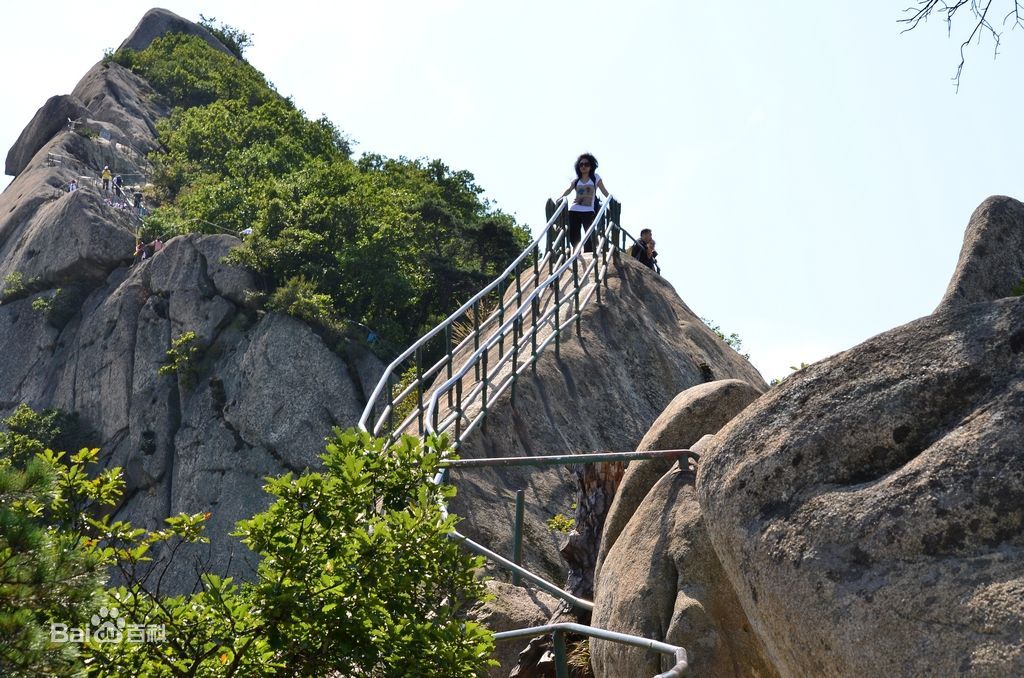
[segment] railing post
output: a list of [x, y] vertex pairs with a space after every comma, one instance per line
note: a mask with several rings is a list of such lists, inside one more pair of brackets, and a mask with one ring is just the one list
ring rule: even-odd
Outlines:
[[561, 301], [560, 286], [560, 276], [554, 281], [554, 324], [553, 328], [556, 359], [560, 360], [560, 305]]
[[[578, 259], [573, 259], [573, 287], [574, 309], [576, 320], [575, 325], [577, 336], [581, 336], [581, 318], [579, 298], [580, 294], [580, 284], [578, 268]], [[595, 262], [595, 269], [596, 267], [596, 260]]]
[[[513, 546], [512, 559], [515, 564], [521, 566], [522, 556], [522, 535], [524, 511], [524, 502], [525, 494], [524, 490], [517, 490], [515, 497], [515, 515], [513, 539]], [[513, 572], [511, 582], [513, 586], [520, 586], [520, 577], [518, 573]]]
[[487, 413], [487, 387], [489, 379], [487, 366], [488, 362], [488, 350], [485, 350], [481, 357], [482, 366], [481, 391], [481, 412], [483, 419], [483, 427], [486, 431]]
[[[505, 303], [504, 299], [507, 281], [503, 281], [498, 287], [499, 296], [498, 315], [497, 325], [499, 330], [504, 323]], [[504, 333], [499, 333], [499, 360], [503, 357], [504, 351]]]
[[[473, 323], [474, 351], [479, 350], [479, 338], [480, 334], [479, 315], [479, 300], [474, 302], [472, 309], [473, 313]], [[474, 368], [477, 381], [480, 379], [479, 363], [474, 363]]]
[[[445, 337], [447, 360], [447, 365], [446, 369], [447, 375], [447, 379], [451, 379], [453, 372], [453, 350], [451, 332], [451, 324], [445, 324]], [[452, 392], [450, 388], [447, 391], [448, 407], [452, 408]]]
[[422, 353], [422, 347], [418, 347], [415, 353], [416, 379], [417, 400], [418, 414], [417, 418], [419, 427], [419, 433], [421, 436], [424, 430], [424, 414], [423, 397], [424, 393], [423, 382]]
[[531, 331], [531, 366], [534, 373], [536, 373], [537, 338], [538, 326], [539, 300], [537, 296], [534, 296], [531, 303], [531, 312], [532, 316]]
[[388, 383], [386, 388], [387, 394], [387, 416], [386, 423], [389, 434], [393, 432], [394, 428], [394, 413], [395, 409], [394, 404], [394, 384]]
[[456, 402], [455, 411], [456, 415], [455, 424], [455, 436], [453, 442], [457, 444], [460, 440], [461, 432], [462, 406], [462, 381], [460, 378], [456, 383]]
[[565, 632], [559, 629], [553, 632], [553, 644], [555, 664], [556, 678], [569, 678], [566, 647], [565, 640]]
[[510, 395], [512, 406], [515, 407], [516, 389], [518, 366], [519, 342], [522, 335], [522, 321], [521, 316], [517, 315], [513, 320], [512, 375], [511, 374], [512, 381], [510, 387], [511, 393]]

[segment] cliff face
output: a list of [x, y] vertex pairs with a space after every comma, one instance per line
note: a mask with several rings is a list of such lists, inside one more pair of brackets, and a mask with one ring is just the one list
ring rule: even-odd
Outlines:
[[[475, 429], [459, 450], [463, 457], [499, 457], [634, 450], [657, 417], [679, 392], [710, 380], [739, 379], [760, 393], [768, 387], [756, 369], [712, 332], [680, 298], [666, 280], [627, 256], [620, 256], [610, 271], [600, 305], [593, 302], [583, 310], [580, 336], [570, 335], [563, 340], [558, 358], [551, 347], [539, 357], [536, 373], [525, 372], [517, 385], [515, 403], [507, 391], [491, 409], [484, 429]], [[556, 513], [572, 515], [577, 493], [577, 477], [567, 467], [515, 468], [466, 470], [451, 477], [460, 491], [451, 506], [465, 521], [459, 529], [504, 554], [511, 553], [511, 527], [513, 523], [515, 490], [526, 491], [526, 506], [524, 563], [559, 580], [564, 566], [558, 552], [563, 535], [549, 531], [545, 522]]]
[[[96, 431], [105, 464], [124, 468], [127, 488], [118, 517], [148, 528], [160, 527], [165, 517], [181, 512], [209, 511], [211, 544], [188, 552], [164, 583], [169, 590], [191, 587], [193, 559], [199, 559], [215, 571], [244, 576], [250, 569], [241, 547], [227, 535], [237, 521], [267, 506], [262, 478], [315, 465], [331, 426], [353, 427], [383, 367], [369, 352], [352, 345], [343, 357], [333, 353], [310, 327], [288, 316], [257, 313], [244, 305], [245, 290], [258, 287], [249, 273], [219, 263], [238, 239], [228, 235], [175, 237], [152, 259], [130, 266], [139, 218], [102, 193], [96, 179], [104, 165], [127, 177], [145, 178], [149, 170], [143, 152], [157, 147], [154, 123], [163, 114], [146, 83], [118, 65], [99, 63], [85, 75], [72, 94], [52, 98], [37, 113], [8, 155], [7, 168], [18, 176], [0, 197], [0, 272], [5, 300], [0, 306], [0, 414], [6, 415], [21, 401], [35, 408], [55, 407], [79, 413], [84, 424]], [[195, 331], [204, 354], [194, 374], [159, 375], [174, 338]], [[169, 12], [151, 12], [136, 30], [154, 38]], [[68, 117], [96, 133], [86, 136], [68, 128]], [[51, 311], [32, 309], [34, 299], [53, 299]], [[81, 186], [75, 193], [66, 191], [72, 178]], [[17, 277], [27, 290], [17, 292]]]

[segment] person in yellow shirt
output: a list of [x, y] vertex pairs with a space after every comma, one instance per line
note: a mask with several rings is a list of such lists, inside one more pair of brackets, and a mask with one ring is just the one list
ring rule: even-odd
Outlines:
[[103, 192], [108, 192], [110, 188], [110, 184], [112, 176], [111, 172], [106, 164], [101, 174], [102, 184], [102, 188]]

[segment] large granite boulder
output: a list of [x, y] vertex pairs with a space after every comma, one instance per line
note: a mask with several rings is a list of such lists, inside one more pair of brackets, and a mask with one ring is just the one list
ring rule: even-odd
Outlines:
[[[738, 379], [726, 379], [694, 386], [678, 394], [658, 417], [638, 445], [637, 450], [689, 449], [705, 435], [715, 433], [764, 391]], [[599, 577], [604, 558], [649, 491], [675, 464], [674, 460], [650, 459], [630, 462], [627, 466], [604, 524], [595, 575]]]
[[[777, 676], [766, 657], [765, 650], [753, 631], [713, 549], [696, 498], [694, 470], [684, 463], [677, 463], [658, 480], [606, 556], [594, 601], [593, 626], [681, 645], [686, 651], [693, 676]], [[596, 677], [651, 676], [672, 667], [674, 659], [640, 648], [594, 639], [590, 642], [592, 666]], [[704, 441], [694, 447], [699, 452]]]
[[713, 544], [755, 630], [781, 674], [792, 676], [914, 675], [1024, 675], [1024, 373], [1024, 297], [958, 306], [895, 329], [793, 375], [760, 399], [717, 435], [702, 458], [698, 480], [699, 501]]
[[985, 200], [972, 214], [955, 271], [936, 312], [957, 306], [984, 301], [990, 301], [1010, 296], [1015, 287], [1024, 283], [1024, 204], [1012, 198], [1001, 196], [992, 196]]
[[180, 33], [199, 36], [212, 47], [229, 55], [233, 55], [210, 31], [200, 25], [185, 19], [168, 10], [160, 8], [154, 8], [147, 12], [133, 31], [120, 45], [118, 49], [131, 49], [139, 52], [149, 46], [152, 41], [169, 33]]
[[51, 139], [58, 133], [68, 127], [69, 122], [88, 116], [89, 112], [77, 97], [66, 95], [58, 95], [50, 98], [37, 112], [10, 149], [6, 158], [5, 167], [6, 174], [16, 176], [24, 169], [35, 154]]

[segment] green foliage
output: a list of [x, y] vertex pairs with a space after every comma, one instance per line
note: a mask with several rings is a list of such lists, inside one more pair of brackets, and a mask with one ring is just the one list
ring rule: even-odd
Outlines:
[[383, 441], [361, 432], [336, 430], [323, 458], [325, 471], [269, 480], [266, 490], [278, 499], [267, 511], [239, 524], [239, 537], [260, 556], [259, 579], [253, 591], [268, 621], [267, 639], [290, 675], [323, 674], [329, 669], [344, 675], [478, 675], [487, 667], [494, 642], [485, 628], [461, 618], [465, 609], [485, 594], [473, 571], [482, 565], [482, 559], [465, 554], [457, 543], [445, 537], [457, 520], [443, 515], [438, 503], [454, 495], [454, 489], [431, 482], [446, 448], [443, 440], [420, 441], [408, 436], [386, 450]]
[[727, 336], [714, 321], [701, 317], [701, 320], [721, 339], [730, 347], [742, 356], [746, 360], [750, 360], [750, 354], [741, 352], [743, 344], [742, 340], [737, 333], [732, 333]]
[[560, 513], [558, 513], [547, 520], [547, 525], [549, 529], [556, 532], [567, 533], [571, 531], [575, 526], [575, 520]]
[[[769, 383], [769, 387], [774, 387], [782, 383], [789, 375], [779, 378], [772, 379]], [[789, 369], [795, 372], [799, 372], [809, 366], [809, 363], [801, 362], [799, 367], [791, 365]]]
[[309, 323], [323, 325], [330, 324], [334, 319], [334, 309], [329, 295], [318, 293], [315, 285], [302, 276], [295, 276], [285, 281], [283, 285], [275, 290], [266, 303], [267, 309], [282, 312], [304, 320]]
[[[179, 515], [168, 519], [165, 528], [150, 533], [107, 515], [125, 490], [120, 468], [89, 474], [100, 451], [88, 448], [70, 456], [45, 449], [28, 434], [55, 440], [63, 435], [52, 416], [21, 408], [6, 423], [24, 437], [6, 438], [0, 462], [0, 672], [11, 675], [96, 675], [195, 676], [360, 675], [446, 676], [483, 675], [490, 662], [494, 639], [486, 629], [464, 619], [464, 611], [486, 594], [475, 574], [483, 559], [468, 555], [448, 536], [457, 519], [443, 514], [439, 503], [454, 496], [454, 489], [431, 482], [447, 452], [444, 438], [424, 442], [407, 437], [386, 450], [383, 441], [355, 431], [335, 432], [326, 449], [323, 472], [268, 479], [266, 489], [276, 500], [267, 510], [239, 523], [237, 535], [261, 557], [256, 583], [239, 585], [210, 573], [201, 576], [201, 590], [191, 595], [161, 596], [150, 553], [154, 547], [168, 548], [171, 561], [181, 542], [204, 541], [202, 530], [210, 514]], [[96, 630], [94, 614], [109, 611], [132, 628], [160, 630], [157, 642], [143, 642], [127, 633], [105, 641], [53, 642], [51, 624]], [[125, 585], [111, 589], [102, 587], [107, 567], [117, 568]]]
[[199, 338], [194, 331], [187, 331], [173, 340], [170, 348], [166, 353], [165, 364], [157, 370], [160, 375], [177, 374], [183, 386], [189, 388], [194, 385], [198, 374], [199, 366], [204, 350]]
[[[29, 458], [30, 452], [16, 445], [0, 462], [0, 616], [0, 673], [7, 675], [39, 675], [68, 674], [77, 662], [78, 649], [71, 644], [55, 645], [49, 641], [49, 623], [57, 619], [70, 624], [82, 624], [93, 607], [103, 575], [104, 556], [82, 540], [78, 532], [65, 525], [72, 501], [91, 498], [68, 494], [81, 470], [81, 463], [69, 468], [52, 456], [36, 455]], [[14, 460], [28, 459], [23, 465]], [[91, 488], [79, 487], [85, 493]]]
[[95, 139], [99, 137], [99, 132], [83, 124], [75, 126], [75, 132], [81, 136], [88, 139]]
[[84, 289], [73, 285], [67, 288], [57, 288], [48, 296], [44, 295], [33, 299], [31, 306], [33, 310], [43, 314], [51, 325], [61, 330], [79, 310], [84, 296]]
[[[260, 273], [269, 289], [292, 286], [301, 278], [330, 300], [334, 318], [350, 319], [372, 328], [392, 344], [407, 343], [450, 312], [506, 266], [530, 240], [528, 231], [480, 198], [482, 191], [469, 171], [454, 171], [438, 160], [388, 159], [372, 153], [353, 163], [350, 142], [328, 119], [310, 120], [288, 100], [279, 96], [253, 68], [211, 48], [199, 38], [179, 35], [163, 37], [138, 54], [123, 49], [111, 57], [144, 77], [177, 108], [157, 127], [165, 152], [151, 155], [156, 207], [146, 224], [164, 234], [254, 230], [227, 260]], [[239, 39], [246, 34], [232, 28], [227, 32]]]
[[218, 23], [216, 17], [206, 17], [200, 13], [200, 19], [198, 23], [206, 28], [226, 47], [239, 59], [244, 59], [243, 54], [246, 49], [252, 46], [252, 35], [222, 22]]
[[1010, 296], [1024, 296], [1024, 277], [1017, 284], [1010, 292]]
[[25, 296], [29, 293], [29, 287], [22, 273], [17, 271], [13, 271], [5, 277], [3, 281], [4, 285], [0, 299], [5, 302], [12, 301]]
[[417, 408], [419, 393], [422, 389], [422, 385], [412, 391], [399, 401], [401, 394], [414, 383], [417, 378], [418, 371], [415, 365], [412, 365], [402, 372], [398, 382], [391, 386], [391, 399], [393, 407], [388, 429], [393, 430], [397, 427]]
[[32, 458], [44, 452], [47, 448], [60, 450], [75, 449], [88, 445], [95, 437], [95, 433], [81, 425], [77, 414], [51, 408], [45, 409], [38, 413], [24, 404], [20, 404], [9, 417], [2, 422], [6, 429], [0, 432], [0, 459], [6, 459], [20, 466], [25, 464]]
[[262, 75], [248, 64], [211, 47], [199, 36], [172, 33], [156, 39], [146, 49], [137, 52], [129, 49], [118, 50], [109, 59], [145, 78], [173, 106], [202, 106], [223, 98], [242, 100], [253, 106], [278, 96], [269, 87]]

